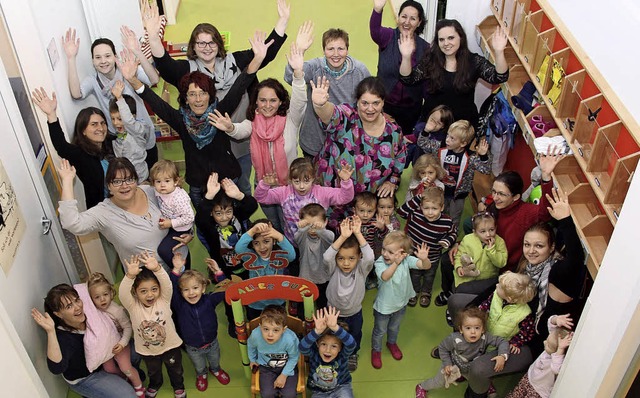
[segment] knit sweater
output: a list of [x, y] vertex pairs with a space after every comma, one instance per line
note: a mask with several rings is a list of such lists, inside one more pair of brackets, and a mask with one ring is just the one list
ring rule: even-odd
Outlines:
[[354, 351], [356, 347], [356, 343], [354, 338], [339, 325], [338, 330], [333, 334], [342, 341], [342, 348], [336, 357], [330, 362], [325, 362], [321, 357], [316, 342], [320, 337], [313, 328], [301, 341], [299, 345], [300, 353], [309, 357], [309, 372], [307, 385], [312, 391], [330, 392], [334, 390], [339, 386], [351, 383], [352, 378], [348, 368], [348, 358]]

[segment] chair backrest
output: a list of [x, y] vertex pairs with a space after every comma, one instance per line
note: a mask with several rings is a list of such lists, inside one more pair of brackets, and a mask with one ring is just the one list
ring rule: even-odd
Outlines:
[[[299, 336], [305, 336], [306, 332], [303, 321], [298, 318], [288, 315], [287, 316], [287, 327]], [[250, 334], [255, 328], [259, 327], [260, 321], [259, 317], [251, 320], [248, 324], [248, 334]]]

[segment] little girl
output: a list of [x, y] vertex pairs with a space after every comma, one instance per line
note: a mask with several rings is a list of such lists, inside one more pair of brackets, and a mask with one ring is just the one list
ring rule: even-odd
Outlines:
[[114, 357], [103, 364], [104, 370], [110, 373], [118, 374], [121, 370], [131, 382], [138, 397], [143, 397], [145, 392], [144, 388], [138, 372], [131, 364], [131, 356], [129, 342], [132, 336], [132, 325], [123, 307], [113, 301], [115, 290], [111, 284], [102, 273], [97, 272], [91, 274], [87, 282], [88, 291], [92, 301], [97, 309], [106, 313], [113, 321], [121, 337], [119, 341], [113, 348]]
[[[191, 206], [191, 201], [186, 191], [179, 186], [180, 178], [177, 167], [174, 162], [167, 160], [160, 160], [150, 169], [150, 177], [156, 191], [156, 195], [163, 218], [159, 220], [159, 228], [169, 230], [167, 234], [158, 247], [158, 255], [163, 259], [166, 264], [171, 264], [173, 255], [172, 249], [176, 244], [174, 237], [178, 237], [182, 234], [191, 232], [195, 216], [194, 212]], [[180, 254], [186, 259], [189, 251], [187, 246], [184, 245], [175, 251]]]
[[[497, 283], [499, 270], [506, 265], [508, 256], [505, 241], [496, 234], [496, 221], [493, 215], [487, 212], [480, 212], [472, 217], [473, 233], [465, 235], [460, 244], [455, 257], [454, 269], [455, 293], [462, 293], [478, 294]], [[477, 277], [465, 275], [461, 258], [464, 254], [470, 257], [479, 274]]]
[[338, 174], [341, 180], [340, 188], [325, 187], [315, 183], [316, 170], [310, 159], [304, 158], [297, 158], [291, 164], [289, 171], [289, 185], [277, 187], [271, 187], [278, 184], [274, 174], [266, 174], [255, 189], [254, 196], [260, 204], [281, 204], [285, 221], [284, 234], [290, 242], [294, 242], [294, 236], [298, 229], [299, 215], [301, 208], [310, 203], [318, 203], [326, 209], [334, 205], [343, 205], [352, 201], [354, 196], [354, 189], [351, 177], [354, 170], [349, 164], [345, 165]]
[[417, 123], [411, 135], [408, 136], [408, 140], [415, 143], [416, 148], [412, 158], [414, 162], [423, 154], [436, 154], [440, 148], [445, 146], [446, 135], [450, 125], [454, 122], [454, 118], [450, 108], [445, 105], [441, 105], [434, 108], [427, 117], [426, 121]]
[[386, 236], [383, 242], [382, 255], [375, 263], [375, 271], [378, 278], [378, 292], [373, 306], [374, 310], [374, 326], [372, 334], [372, 351], [371, 360], [373, 368], [380, 369], [382, 365], [381, 353], [382, 337], [387, 332], [387, 345], [394, 359], [401, 360], [403, 355], [397, 344], [400, 323], [404, 315], [409, 299], [415, 296], [415, 292], [412, 287], [409, 269], [428, 269], [432, 266], [428, 256], [429, 250], [426, 244], [422, 243], [416, 251], [416, 257], [408, 255], [412, 249], [412, 243], [409, 237], [402, 231], [393, 231]]
[[524, 375], [518, 384], [507, 396], [507, 398], [546, 398], [550, 397], [557, 376], [563, 363], [566, 350], [572, 341], [573, 333], [569, 331], [573, 325], [572, 319], [567, 315], [555, 316], [549, 317], [548, 324], [549, 334], [544, 343], [544, 351], [529, 368], [528, 373]]
[[429, 186], [435, 186], [444, 190], [444, 185], [441, 180], [445, 176], [446, 172], [441, 165], [439, 160], [433, 155], [429, 154], [422, 154], [414, 163], [412, 171], [412, 175], [405, 199], [406, 203], [415, 196], [422, 194], [425, 188]]
[[[245, 233], [241, 237], [236, 246], [237, 258], [244, 262], [246, 268], [249, 269], [249, 278], [270, 275], [284, 275], [284, 270], [290, 263], [296, 259], [296, 255], [295, 250], [292, 245], [284, 235], [273, 228], [268, 219], [261, 219], [255, 221], [254, 225]], [[265, 307], [269, 305], [283, 305], [285, 300], [261, 300], [248, 305], [246, 310], [247, 314], [247, 319], [252, 319], [257, 318]], [[275, 250], [276, 243], [279, 247]]]
[[[176, 321], [185, 344], [185, 350], [192, 362], [196, 372], [196, 388], [200, 391], [205, 391], [208, 386], [207, 376], [209, 371], [224, 386], [230, 382], [229, 375], [220, 366], [220, 350], [217, 337], [218, 323], [216, 313], [216, 306], [224, 300], [224, 292], [212, 293], [205, 293], [206, 287], [210, 282], [201, 272], [194, 270], [188, 270], [183, 273], [184, 265], [184, 259], [177, 253], [173, 259], [173, 270], [170, 277], [174, 290], [172, 298], [172, 308], [175, 312]], [[215, 277], [216, 283], [226, 278], [214, 260], [208, 258], [204, 260], [211, 272]]]
[[134, 338], [136, 350], [143, 358], [146, 364], [149, 378], [149, 383], [145, 397], [154, 398], [163, 383], [162, 364], [164, 363], [174, 391], [175, 398], [186, 398], [183, 376], [182, 360], [180, 347], [183, 343], [176, 330], [172, 317], [170, 306], [172, 295], [172, 285], [167, 273], [157, 260], [154, 255], [145, 252], [140, 255], [132, 257], [129, 261], [124, 260], [127, 271], [120, 285], [119, 290], [120, 300], [129, 313], [135, 333]]
[[455, 324], [457, 331], [451, 334], [442, 341], [438, 347], [439, 354], [442, 364], [440, 371], [433, 377], [424, 381], [416, 386], [416, 398], [426, 398], [429, 390], [447, 387], [456, 366], [461, 376], [467, 376], [473, 361], [487, 352], [490, 346], [498, 348], [490, 354], [495, 362], [494, 371], [498, 372], [502, 370], [508, 357], [509, 345], [505, 339], [484, 332], [487, 319], [486, 313], [476, 307], [470, 307], [458, 314]]

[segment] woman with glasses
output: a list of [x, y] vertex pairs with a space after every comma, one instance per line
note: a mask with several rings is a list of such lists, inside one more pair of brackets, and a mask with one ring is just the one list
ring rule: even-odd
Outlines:
[[[217, 28], [208, 23], [198, 24], [192, 31], [187, 47], [187, 60], [174, 60], [166, 51], [158, 34], [161, 26], [157, 5], [144, 0], [142, 10], [143, 23], [149, 35], [149, 43], [155, 64], [162, 78], [169, 83], [177, 87], [182, 77], [191, 72], [198, 71], [213, 79], [215, 83], [216, 98], [221, 101], [226, 97], [243, 70], [248, 66], [254, 57], [253, 49], [244, 50], [227, 53], [222, 37]], [[290, 7], [282, 0], [277, 0], [277, 6], [279, 18], [273, 30], [267, 38], [265, 43], [272, 43], [264, 58], [261, 68], [265, 66], [274, 59], [286, 39], [285, 31], [290, 13]], [[252, 190], [249, 181], [251, 170], [251, 161], [248, 142], [232, 141], [231, 148], [242, 169], [242, 174], [238, 182], [238, 186], [243, 193], [250, 195]], [[251, 85], [244, 90], [242, 98], [236, 101], [228, 112], [234, 122], [243, 122], [249, 104], [248, 93], [252, 89]], [[200, 191], [204, 187], [197, 186]], [[205, 194], [201, 191], [200, 196]]]
[[[135, 167], [127, 158], [114, 158], [109, 164], [106, 174], [105, 180], [108, 191], [108, 197], [92, 208], [81, 212], [74, 197], [73, 184], [76, 174], [76, 168], [63, 158], [57, 172], [61, 179], [61, 196], [58, 209], [62, 227], [76, 235], [84, 235], [94, 232], [100, 232], [114, 247], [123, 265], [133, 256], [143, 251], [156, 252], [168, 230], [158, 227], [162, 216], [155, 194], [154, 187], [149, 185], [138, 185]], [[175, 240], [173, 250], [189, 242], [193, 236], [184, 234]], [[166, 270], [172, 269], [170, 259], [158, 259]]]
[[[382, 81], [374, 77], [367, 77], [358, 84], [355, 91], [356, 104], [345, 103], [336, 105], [329, 101], [329, 84], [326, 78], [318, 79], [317, 83], [311, 82], [313, 90], [312, 95], [313, 106], [327, 135], [324, 153], [319, 154], [318, 171], [324, 186], [339, 187], [340, 180], [338, 174], [339, 170], [346, 165], [350, 165], [355, 171], [353, 175], [355, 193], [367, 191], [376, 193], [378, 197], [393, 197], [400, 183], [401, 176], [405, 166], [406, 148], [399, 126], [382, 112], [385, 102], [385, 90]], [[330, 220], [330, 226], [337, 229], [337, 222], [344, 218], [345, 209], [341, 207], [334, 207]]]

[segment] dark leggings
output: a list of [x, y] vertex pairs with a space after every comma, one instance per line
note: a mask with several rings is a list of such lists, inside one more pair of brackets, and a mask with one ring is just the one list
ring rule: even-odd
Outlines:
[[163, 384], [162, 365], [164, 363], [172, 386], [174, 391], [179, 390], [184, 390], [184, 385], [182, 361], [180, 347], [176, 347], [156, 356], [142, 356], [146, 364], [149, 378], [149, 383], [148, 387], [157, 391]]

